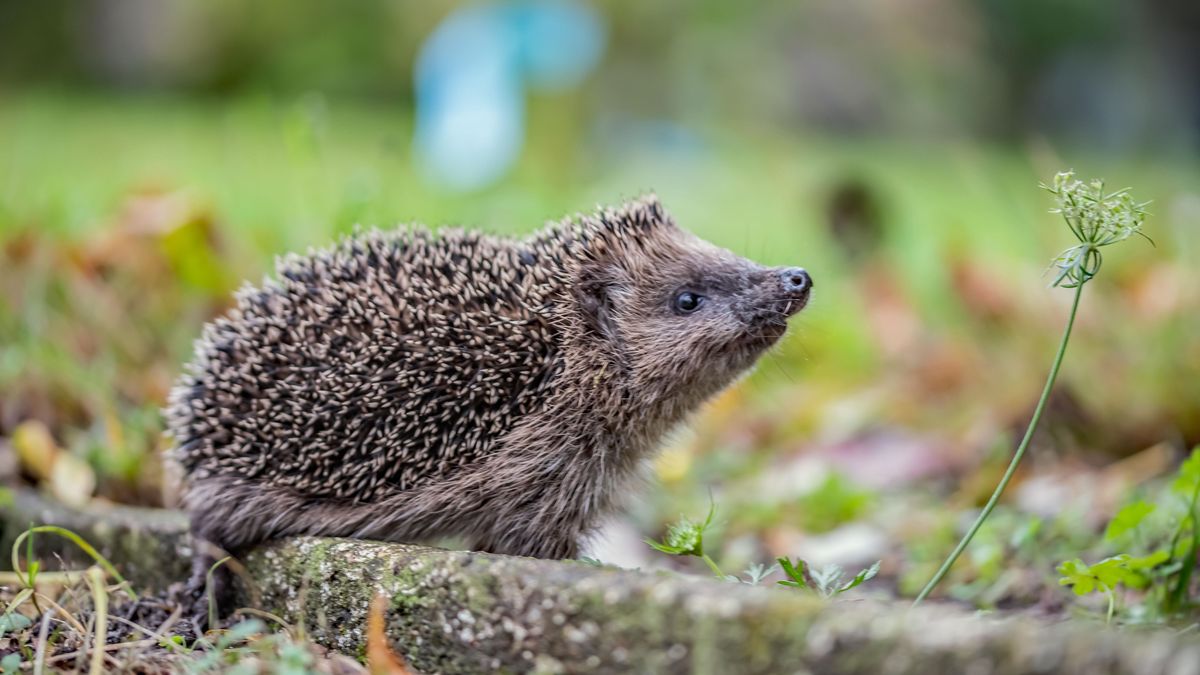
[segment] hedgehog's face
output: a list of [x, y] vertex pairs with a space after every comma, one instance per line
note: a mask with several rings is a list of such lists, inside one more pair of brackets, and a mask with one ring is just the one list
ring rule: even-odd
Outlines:
[[810, 277], [802, 268], [765, 268], [697, 238], [673, 226], [666, 226], [650, 241], [644, 241], [615, 257], [619, 262], [603, 286], [602, 300], [588, 308], [597, 319], [593, 322], [634, 383], [670, 394], [693, 393], [704, 397], [723, 387], [745, 371], [786, 332], [788, 318], [806, 307], [813, 283]]

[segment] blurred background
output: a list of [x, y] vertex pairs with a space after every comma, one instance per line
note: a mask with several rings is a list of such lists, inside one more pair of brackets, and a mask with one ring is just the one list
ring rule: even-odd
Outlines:
[[1055, 608], [1054, 563], [1082, 552], [1126, 496], [1154, 485], [1200, 437], [1200, 285], [1188, 257], [1200, 255], [1200, 4], [1183, 0], [955, 0], [502, 2], [466, 4], [437, 0], [238, 2], [231, 0], [0, 0], [0, 473], [83, 505], [91, 498], [152, 505], [172, 503], [175, 494], [163, 472], [160, 406], [202, 323], [229, 307], [231, 290], [270, 271], [274, 255], [326, 244], [357, 225], [452, 224], [521, 235], [568, 214], [655, 190], [685, 228], [764, 264], [804, 265], [818, 282], [815, 299], [776, 353], [673, 438], [628, 517], [610, 527], [593, 547], [597, 558], [631, 566], [676, 565], [641, 544], [681, 514], [702, 518], [712, 494], [718, 509], [708, 546], [729, 570], [785, 554], [850, 566], [883, 559], [882, 588], [915, 593], [995, 483], [1035, 403], [1065, 320], [1071, 292], [1047, 287], [1049, 260], [1073, 242], [1038, 183], [1069, 167], [1153, 202], [1144, 240], [1106, 250], [1104, 270], [1088, 288], [1060, 382], [1036, 442], [1002, 509], [955, 572], [950, 594], [983, 607], [1033, 599]]

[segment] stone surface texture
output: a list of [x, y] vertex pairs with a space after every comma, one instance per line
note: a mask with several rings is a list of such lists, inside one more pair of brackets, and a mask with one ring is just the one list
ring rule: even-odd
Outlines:
[[[963, 673], [982, 675], [1052, 673], [1164, 675], [1200, 673], [1200, 638], [1155, 631], [1116, 631], [1084, 621], [1050, 624], [1019, 618], [998, 619], [978, 616], [955, 607], [931, 605], [909, 611], [907, 604], [848, 599], [829, 603], [790, 589], [738, 585], [697, 578], [602, 568], [578, 562], [545, 561], [377, 542], [325, 539], [291, 539], [260, 548], [244, 560], [250, 588], [243, 596], [293, 623], [302, 623], [316, 641], [350, 654], [362, 654], [368, 604], [380, 592], [390, 599], [387, 624], [392, 647], [422, 673], [538, 672], [543, 673]], [[3, 512], [1, 541], [9, 542], [30, 524], [58, 524], [80, 533], [107, 556], [140, 588], [158, 589], [187, 575], [186, 519], [174, 512], [99, 506], [83, 511], [70, 511], [31, 492], [17, 490]], [[38, 556], [49, 562], [56, 553], [68, 561], [83, 561], [67, 542], [46, 536], [38, 538]]]

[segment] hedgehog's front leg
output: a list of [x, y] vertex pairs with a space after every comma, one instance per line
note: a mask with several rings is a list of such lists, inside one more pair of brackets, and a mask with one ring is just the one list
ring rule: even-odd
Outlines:
[[237, 558], [261, 542], [271, 538], [269, 515], [285, 501], [276, 500], [247, 484], [220, 479], [211, 479], [190, 484], [183, 499], [191, 521], [190, 532], [193, 550], [191, 575], [186, 587], [185, 608], [199, 627], [207, 625], [209, 616], [214, 612], [219, 618], [228, 615], [234, 608], [236, 593], [232, 571], [228, 563], [220, 564], [225, 557]]
[[225, 557], [222, 550], [199, 536], [193, 530], [192, 535], [193, 554], [191, 575], [185, 587], [181, 603], [187, 616], [192, 619], [198, 629], [215, 628], [208, 619], [212, 616], [223, 617], [232, 611], [235, 598], [234, 582], [231, 570], [226, 564], [221, 564]]

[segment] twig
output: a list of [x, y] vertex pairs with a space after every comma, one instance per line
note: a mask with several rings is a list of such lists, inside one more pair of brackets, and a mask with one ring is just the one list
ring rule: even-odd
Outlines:
[[35, 675], [39, 675], [44, 671], [45, 657], [45, 648], [48, 641], [49, 631], [49, 625], [55, 610], [52, 608], [43, 614], [38, 639], [38, 644], [33, 667]]
[[77, 621], [71, 613], [66, 610], [59, 604], [49, 597], [37, 592], [36, 596], [50, 605], [51, 609], [56, 610], [63, 615], [62, 620], [71, 625], [71, 628], [81, 634], [86, 634], [87, 631], [82, 624]]
[[239, 579], [250, 596], [250, 604], [255, 607], [260, 607], [262, 604], [262, 594], [253, 576], [242, 562], [235, 557], [230, 556], [225, 564]]
[[104, 647], [108, 651], [123, 647], [138, 648], [156, 646], [167, 648], [172, 643], [166, 633], [172, 627], [182, 614], [182, 608], [178, 606], [157, 629], [150, 629], [137, 623], [115, 615], [108, 618], [134, 628], [150, 637], [139, 641], [129, 641]]
[[183, 611], [182, 607], [177, 607], [166, 620], [157, 629], [156, 633], [165, 637], [170, 628], [172, 628], [181, 616]]
[[[155, 646], [159, 643], [156, 639], [148, 638], [142, 640], [117, 643], [104, 645], [101, 649], [97, 649], [93, 650], [93, 660], [95, 660], [95, 655], [100, 654], [102, 664], [103, 657], [106, 652], [118, 651], [127, 648], [139, 648]], [[87, 653], [86, 649], [72, 652], [59, 655], [46, 659], [46, 664], [51, 664], [79, 657]]]
[[291, 638], [295, 638], [295, 631], [292, 625], [281, 617], [277, 615], [267, 611], [250, 607], [245, 607], [235, 610], [234, 614], [243, 614], [265, 618], [274, 622], [281, 626]]
[[104, 657], [107, 634], [108, 599], [105, 581], [104, 573], [98, 566], [88, 569], [87, 578], [92, 588], [93, 593], [95, 624], [95, 641], [93, 647], [89, 675], [103, 675], [105, 663]]
[[[77, 582], [83, 570], [66, 570], [55, 572], [39, 572], [36, 577], [35, 582], [39, 585], [71, 584]], [[0, 585], [18, 585], [28, 587], [28, 575], [9, 571], [0, 572]]]
[[166, 636], [160, 631], [155, 631], [132, 621], [116, 615], [108, 616], [110, 621], [115, 621], [135, 629], [141, 632], [150, 638], [154, 638], [160, 640], [167, 640]]

